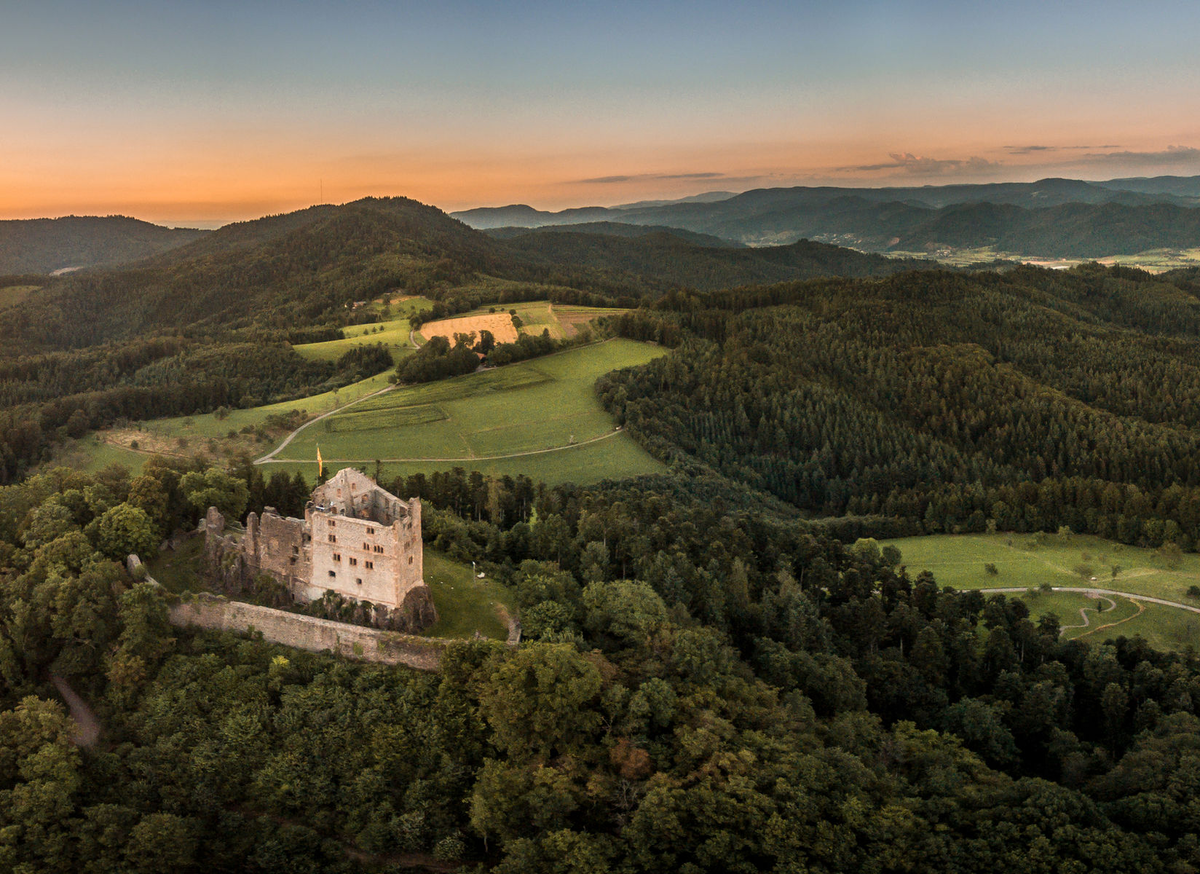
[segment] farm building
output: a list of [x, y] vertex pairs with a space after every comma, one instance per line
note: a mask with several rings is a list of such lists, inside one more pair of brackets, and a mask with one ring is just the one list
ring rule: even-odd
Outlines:
[[313, 491], [303, 519], [283, 517], [268, 506], [261, 516], [248, 514], [242, 533], [226, 531], [226, 521], [216, 508], [210, 508], [206, 520], [206, 551], [210, 567], [225, 579], [227, 588], [235, 590], [255, 586], [254, 578], [264, 573], [283, 584], [293, 600], [301, 602], [320, 600], [331, 592], [347, 600], [372, 607], [371, 623], [415, 632], [437, 620], [429, 591], [423, 580], [423, 548], [421, 532], [421, 503], [417, 497], [407, 501], [390, 494], [361, 472], [346, 467]]

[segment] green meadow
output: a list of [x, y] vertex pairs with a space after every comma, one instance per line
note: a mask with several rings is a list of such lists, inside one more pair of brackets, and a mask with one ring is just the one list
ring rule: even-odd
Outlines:
[[[1000, 533], [989, 535], [938, 535], [897, 539], [884, 542], [897, 547], [911, 579], [924, 570], [932, 572], [940, 585], [963, 589], [1021, 588], [1030, 592], [1012, 595], [1026, 601], [1035, 618], [1053, 612], [1064, 626], [1081, 625], [1080, 607], [1095, 608], [1098, 601], [1084, 594], [1040, 591], [1040, 587], [1091, 587], [1148, 596], [1200, 607], [1200, 600], [1188, 598], [1187, 589], [1200, 584], [1200, 555], [1186, 554], [1173, 557], [1158, 552], [1083, 535], [1029, 535]], [[1158, 646], [1177, 649], [1200, 643], [1200, 614], [1172, 607], [1108, 596], [1118, 605], [1099, 614], [1089, 608], [1089, 628], [1068, 629], [1066, 636], [1099, 641], [1138, 634]], [[988, 573], [986, 565], [994, 565], [996, 574]]]
[[593, 386], [601, 375], [616, 369], [643, 364], [664, 353], [661, 348], [625, 340], [614, 340], [542, 358], [425, 385], [398, 389], [366, 399], [305, 429], [276, 456], [280, 461], [314, 464], [318, 445], [326, 462], [372, 465], [379, 458], [391, 474], [462, 467], [498, 474], [524, 473], [547, 482], [586, 482], [663, 471], [663, 467], [623, 433], [615, 432], [613, 419], [602, 409]]
[[411, 352], [409, 315], [432, 307], [432, 301], [417, 297], [389, 305], [386, 311], [395, 317], [373, 324], [350, 326], [343, 329], [344, 339], [297, 345], [293, 348], [300, 355], [311, 360], [335, 361], [348, 351], [357, 346], [381, 343], [387, 347], [395, 361]]
[[169, 438], [212, 438], [223, 437], [231, 431], [239, 431], [244, 427], [264, 424], [271, 416], [303, 411], [310, 415], [318, 415], [341, 406], [390, 385], [388, 371], [334, 391], [254, 408], [232, 410], [223, 418], [210, 414], [160, 419], [142, 423], [142, 429], [149, 433]]
[[515, 595], [510, 590], [489, 578], [481, 580], [474, 576], [471, 565], [454, 561], [443, 554], [427, 548], [424, 552], [424, 581], [429, 586], [439, 617], [438, 621], [424, 632], [424, 636], [450, 638], [470, 638], [477, 631], [486, 638], [505, 640], [508, 634], [507, 625], [501, 615], [501, 610], [515, 613]]

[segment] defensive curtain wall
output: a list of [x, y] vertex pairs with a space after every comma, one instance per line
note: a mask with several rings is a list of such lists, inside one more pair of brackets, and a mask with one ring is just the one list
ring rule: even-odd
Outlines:
[[398, 664], [421, 670], [435, 670], [439, 668], [443, 650], [451, 641], [435, 638], [424, 638], [378, 629], [346, 624], [208, 595], [201, 595], [170, 608], [170, 621], [174, 626], [243, 633], [260, 633], [264, 640], [311, 652], [330, 652], [355, 659], [394, 665]]
[[[444, 648], [455, 641], [439, 638], [419, 637], [396, 632], [347, 624], [226, 599], [220, 596], [201, 594], [173, 605], [170, 609], [169, 618], [172, 625], [246, 634], [261, 634], [263, 640], [311, 652], [331, 652], [353, 659], [392, 665], [401, 665], [420, 670], [438, 670]], [[516, 646], [520, 640], [520, 624], [510, 622], [507, 646]], [[130, 555], [127, 562], [131, 574], [141, 563], [137, 555]], [[155, 585], [161, 585], [148, 574], [144, 579]]]

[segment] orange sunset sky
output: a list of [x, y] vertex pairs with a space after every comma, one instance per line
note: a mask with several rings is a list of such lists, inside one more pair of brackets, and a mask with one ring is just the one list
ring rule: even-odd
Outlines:
[[1200, 83], [1193, 45], [1200, 19], [1197, 3], [1034, 3], [620, 3], [578, 8], [558, 3], [237, 3], [46, 2], [6, 11], [0, 33], [0, 218], [121, 213], [163, 223], [207, 226], [367, 195], [406, 195], [448, 210], [522, 202], [549, 209], [785, 185], [895, 185], [1200, 174]]

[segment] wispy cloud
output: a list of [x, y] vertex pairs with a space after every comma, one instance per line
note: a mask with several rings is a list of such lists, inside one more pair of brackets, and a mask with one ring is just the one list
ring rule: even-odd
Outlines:
[[909, 175], [939, 175], [959, 173], [976, 173], [990, 171], [1002, 166], [1001, 162], [992, 161], [976, 156], [963, 159], [940, 159], [908, 153], [889, 153], [889, 161], [872, 164], [846, 166], [837, 168], [837, 172], [869, 172], [894, 171]]
[[732, 179], [725, 174], [718, 172], [696, 172], [698, 173], [614, 175], [582, 179], [573, 181], [582, 184], [614, 184], [638, 181], [671, 181]]
[[1173, 145], [1164, 150], [1156, 151], [1113, 151], [1088, 153], [1084, 158], [1092, 162], [1147, 166], [1172, 165], [1183, 163], [1200, 163], [1200, 148]]
[[1116, 145], [1103, 145], [1099, 146], [1085, 145], [1026, 145], [1022, 146], [1004, 146], [1003, 150], [1012, 155], [1042, 154], [1071, 151], [1083, 151], [1093, 149], [1109, 149], [1120, 148]]

